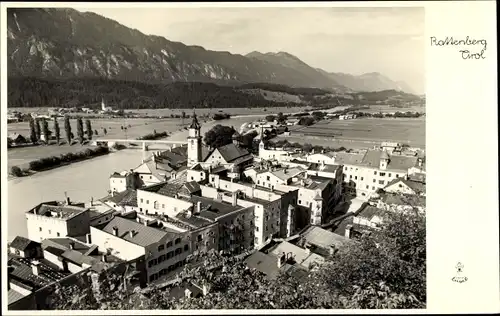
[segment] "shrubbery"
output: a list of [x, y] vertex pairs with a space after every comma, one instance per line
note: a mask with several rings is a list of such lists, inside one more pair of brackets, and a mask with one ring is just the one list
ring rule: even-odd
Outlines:
[[90, 148], [79, 152], [62, 154], [59, 156], [55, 156], [47, 157], [32, 161], [29, 164], [29, 169], [34, 171], [38, 171], [53, 167], [60, 165], [64, 163], [68, 163], [85, 159], [92, 157], [103, 155], [109, 153], [109, 149], [106, 147], [98, 147], [90, 150]]
[[228, 119], [232, 116], [230, 114], [224, 113], [217, 113], [215, 114], [214, 114], [212, 118], [215, 120], [221, 120]]
[[18, 166], [15, 166], [11, 167], [11, 175], [18, 177], [20, 177], [24, 175], [23, 171]]
[[168, 135], [168, 133], [166, 132], [163, 132], [159, 133], [153, 133], [142, 136], [143, 137], [138, 137], [137, 140], [155, 140], [161, 138], [167, 137]]

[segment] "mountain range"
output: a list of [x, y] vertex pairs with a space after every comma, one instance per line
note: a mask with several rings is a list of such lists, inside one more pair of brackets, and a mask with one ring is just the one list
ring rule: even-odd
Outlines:
[[248, 83], [265, 83], [285, 85], [292, 87], [318, 88], [341, 93], [364, 91], [396, 90], [413, 93], [411, 88], [403, 82], [396, 82], [379, 73], [371, 73], [358, 76], [340, 73], [334, 73], [311, 67], [295, 56], [286, 52], [268, 53], [252, 52], [244, 56], [223, 51], [211, 51], [199, 46], [189, 46], [179, 42], [170, 41], [162, 37], [144, 34], [137, 30], [126, 27], [115, 21], [91, 12], [82, 12], [72, 9], [50, 8], [9, 8], [7, 12], [8, 36], [7, 46], [8, 56], [8, 77], [27, 77], [63, 79], [88, 78], [98, 78], [153, 83], [192, 82], [209, 82], [224, 85], [236, 85]]

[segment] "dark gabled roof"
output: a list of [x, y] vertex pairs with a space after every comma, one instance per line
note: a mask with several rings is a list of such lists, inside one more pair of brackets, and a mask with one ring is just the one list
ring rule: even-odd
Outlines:
[[233, 212], [243, 208], [239, 206], [233, 206], [232, 204], [220, 202], [215, 200], [198, 196], [191, 196], [190, 201], [196, 206], [197, 202], [201, 202], [201, 206], [202, 210], [199, 215], [200, 217], [205, 218], [209, 220], [214, 220], [219, 217]]
[[383, 211], [375, 207], [370, 205], [366, 205], [362, 210], [357, 213], [356, 217], [364, 218], [370, 220], [375, 216], [381, 216], [383, 213]]
[[35, 248], [40, 246], [40, 243], [31, 240], [21, 236], [16, 236], [14, 240], [11, 242], [10, 247], [14, 248], [21, 251], [26, 251], [24, 250]]
[[44, 250], [58, 257], [62, 255], [65, 251], [65, 250], [51, 246], [47, 246]]
[[186, 183], [185, 182], [184, 187], [187, 189], [189, 193], [193, 193], [197, 192], [201, 190], [200, 185], [195, 181], [191, 181]]
[[416, 173], [408, 175], [408, 179], [415, 182], [419, 182], [425, 184], [426, 182], [426, 174], [424, 173]]
[[9, 305], [14, 303], [25, 297], [26, 296], [12, 289], [9, 289], [8, 292], [8, 303]]
[[225, 145], [217, 148], [217, 149], [226, 162], [231, 162], [239, 158], [250, 154], [246, 149], [242, 148], [239, 147], [232, 143]]

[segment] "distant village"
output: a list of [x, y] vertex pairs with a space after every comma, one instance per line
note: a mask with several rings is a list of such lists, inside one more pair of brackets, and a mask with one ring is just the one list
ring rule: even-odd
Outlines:
[[[272, 122], [251, 123], [241, 129], [256, 128], [259, 132], [258, 154], [252, 154], [241, 146], [242, 132], [233, 134], [232, 143], [216, 148], [208, 148], [202, 143], [201, 126], [195, 114], [188, 128], [187, 145], [172, 146], [168, 151], [156, 152], [129, 170], [116, 170], [109, 177], [109, 191], [107, 196], [93, 198], [88, 201], [73, 201], [69, 195], [60, 201], [45, 201], [26, 211], [27, 236], [17, 236], [8, 246], [8, 293], [9, 309], [42, 309], [45, 305], [52, 284], [71, 282], [79, 276], [126, 268], [126, 283], [141, 290], [151, 285], [173, 286], [189, 256], [214, 250], [219, 253], [244, 256], [245, 265], [274, 279], [279, 273], [303, 274], [324, 261], [326, 256], [335, 252], [345, 243], [355, 243], [360, 236], [380, 229], [385, 212], [403, 212], [411, 207], [425, 211], [426, 161], [424, 151], [397, 143], [384, 142], [371, 149], [355, 152], [304, 152], [287, 148], [277, 148], [267, 145], [263, 138], [264, 130], [274, 127]], [[195, 297], [205, 295], [211, 290], [200, 284], [183, 284], [176, 293], [182, 297]], [[115, 112], [103, 102], [100, 113]], [[356, 115], [344, 115], [338, 119], [355, 119]], [[291, 119], [284, 125], [298, 124]], [[350, 201], [360, 201], [359, 205]]]

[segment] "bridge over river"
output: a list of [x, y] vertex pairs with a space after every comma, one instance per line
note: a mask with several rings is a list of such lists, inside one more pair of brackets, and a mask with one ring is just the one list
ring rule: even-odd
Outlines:
[[180, 146], [187, 145], [188, 141], [175, 141], [162, 139], [160, 140], [148, 140], [126, 139], [108, 139], [100, 138], [93, 141], [92, 145], [96, 146], [101, 145], [106, 145], [110, 147], [116, 144], [142, 144], [142, 151], [148, 151], [149, 147], [155, 144], [160, 144], [167, 145], [167, 147], [176, 148], [174, 147]]

